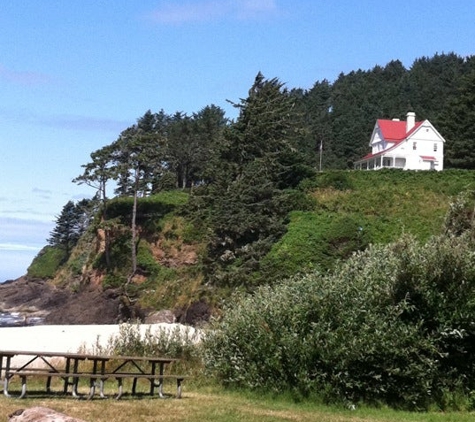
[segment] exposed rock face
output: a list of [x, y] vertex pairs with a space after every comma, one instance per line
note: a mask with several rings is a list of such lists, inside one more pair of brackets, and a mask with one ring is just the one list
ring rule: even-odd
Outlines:
[[124, 304], [119, 293], [114, 290], [102, 290], [91, 286], [91, 289], [75, 292], [65, 288], [58, 288], [43, 280], [23, 278], [17, 280], [0, 284], [0, 311], [7, 312], [17, 312], [30, 316], [37, 316], [42, 318], [44, 324], [112, 324], [133, 319], [143, 319], [140, 309]]
[[48, 408], [42, 407], [34, 407], [27, 409], [20, 409], [16, 411], [9, 415], [8, 422], [87, 422], [83, 420], [71, 417]]
[[67, 288], [59, 288], [43, 280], [23, 277], [16, 280], [0, 284], [0, 312], [19, 313], [28, 321], [35, 317], [41, 318], [42, 324], [51, 325], [62, 325], [115, 324], [128, 321], [141, 321], [147, 323], [157, 323], [161, 322], [172, 323], [179, 323], [197, 326], [209, 320], [211, 313], [211, 307], [206, 301], [202, 300], [190, 303], [188, 306], [172, 310], [145, 310], [127, 300], [118, 290], [111, 289], [103, 290], [99, 287], [92, 284], [80, 291], [74, 292]]

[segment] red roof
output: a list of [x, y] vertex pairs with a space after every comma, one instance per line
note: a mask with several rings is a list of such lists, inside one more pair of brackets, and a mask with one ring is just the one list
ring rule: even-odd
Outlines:
[[[387, 141], [395, 143], [386, 149], [375, 153], [370, 153], [365, 156], [361, 159], [356, 161], [364, 161], [376, 157], [380, 156], [396, 148], [400, 142], [404, 141], [408, 137], [424, 122], [415, 122], [415, 125], [406, 133], [406, 121], [378, 119], [377, 124], [380, 129], [382, 138], [383, 138]], [[421, 156], [422, 159], [430, 161], [435, 161], [434, 157], [425, 156]]]
[[436, 161], [436, 158], [432, 156], [421, 156], [419, 157], [426, 161]]
[[388, 152], [396, 148], [397, 144], [396, 142], [396, 144], [384, 150], [374, 153], [370, 153], [365, 156], [360, 160], [357, 161], [365, 160], [386, 154]]
[[378, 118], [377, 123], [380, 129], [383, 138], [389, 141], [394, 141], [398, 143], [406, 138], [420, 126], [422, 122], [416, 122], [414, 126], [410, 131], [406, 133], [406, 121], [399, 121], [379, 119]]

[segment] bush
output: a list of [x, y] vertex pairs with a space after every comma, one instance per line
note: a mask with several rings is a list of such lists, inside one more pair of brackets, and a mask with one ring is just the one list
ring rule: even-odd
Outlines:
[[411, 408], [425, 408], [432, 402], [441, 402], [442, 397], [455, 389], [468, 395], [475, 387], [475, 327], [472, 322], [475, 311], [475, 252], [466, 237], [441, 236], [421, 245], [408, 236], [389, 246], [374, 246], [351, 257], [333, 273], [325, 276], [315, 273], [291, 280], [274, 287], [262, 287], [253, 296], [241, 296], [211, 328], [204, 341], [206, 366], [225, 384], [278, 390], [296, 389], [299, 393], [324, 395], [327, 400], [334, 400], [375, 402]]
[[366, 248], [370, 241], [370, 235], [365, 218], [354, 215], [294, 211], [290, 215], [290, 221], [287, 232], [278, 242], [273, 245], [271, 250], [261, 261], [261, 277], [269, 282], [273, 280], [287, 278], [299, 273], [305, 273], [315, 269], [322, 272], [332, 269], [339, 260], [347, 259], [352, 253]]
[[103, 346], [98, 342], [90, 352], [97, 354], [129, 356], [158, 356], [181, 360], [173, 364], [175, 371], [195, 376], [202, 367], [201, 352], [199, 347], [200, 337], [200, 333], [193, 328], [181, 325], [169, 326], [152, 331], [151, 325], [147, 327], [140, 324], [125, 323], [120, 325], [118, 335], [109, 337], [107, 346]]

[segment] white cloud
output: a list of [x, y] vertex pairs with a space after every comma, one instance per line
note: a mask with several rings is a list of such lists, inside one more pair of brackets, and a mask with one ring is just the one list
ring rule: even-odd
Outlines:
[[42, 199], [46, 199], [48, 200], [52, 198], [52, 194], [54, 193], [50, 190], [42, 189], [36, 187], [32, 189], [32, 193], [37, 197]]
[[130, 123], [130, 122], [104, 118], [98, 118], [87, 116], [61, 115], [57, 115], [55, 116], [38, 118], [38, 123], [48, 126], [61, 128], [69, 130], [101, 131], [117, 133], [125, 129]]
[[0, 108], [0, 118], [7, 119], [16, 122], [26, 123], [36, 125], [78, 131], [98, 131], [118, 133], [130, 125], [130, 121], [112, 119], [78, 115], [66, 115], [68, 114], [46, 115], [38, 114], [30, 110], [13, 110], [4, 108]]
[[169, 3], [162, 2], [159, 7], [149, 14], [149, 17], [153, 22], [163, 24], [180, 24], [190, 22], [206, 22], [231, 18], [248, 20], [267, 16], [276, 12], [277, 8], [275, 0], [207, 0], [193, 1], [192, 0]]
[[9, 243], [0, 243], [0, 251], [38, 251], [42, 248], [41, 247], [25, 245]]
[[0, 64], [0, 79], [11, 83], [28, 86], [39, 85], [47, 84], [51, 82], [52, 78], [48, 75], [37, 72], [29, 71], [19, 71], [10, 69]]

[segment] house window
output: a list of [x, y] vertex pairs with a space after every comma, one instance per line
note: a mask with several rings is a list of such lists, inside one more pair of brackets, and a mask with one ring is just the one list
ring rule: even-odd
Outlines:
[[437, 143], [434, 143], [433, 150], [435, 152], [437, 152]]
[[417, 148], [417, 143], [415, 142], [413, 142], [413, 150], [416, 150]]

